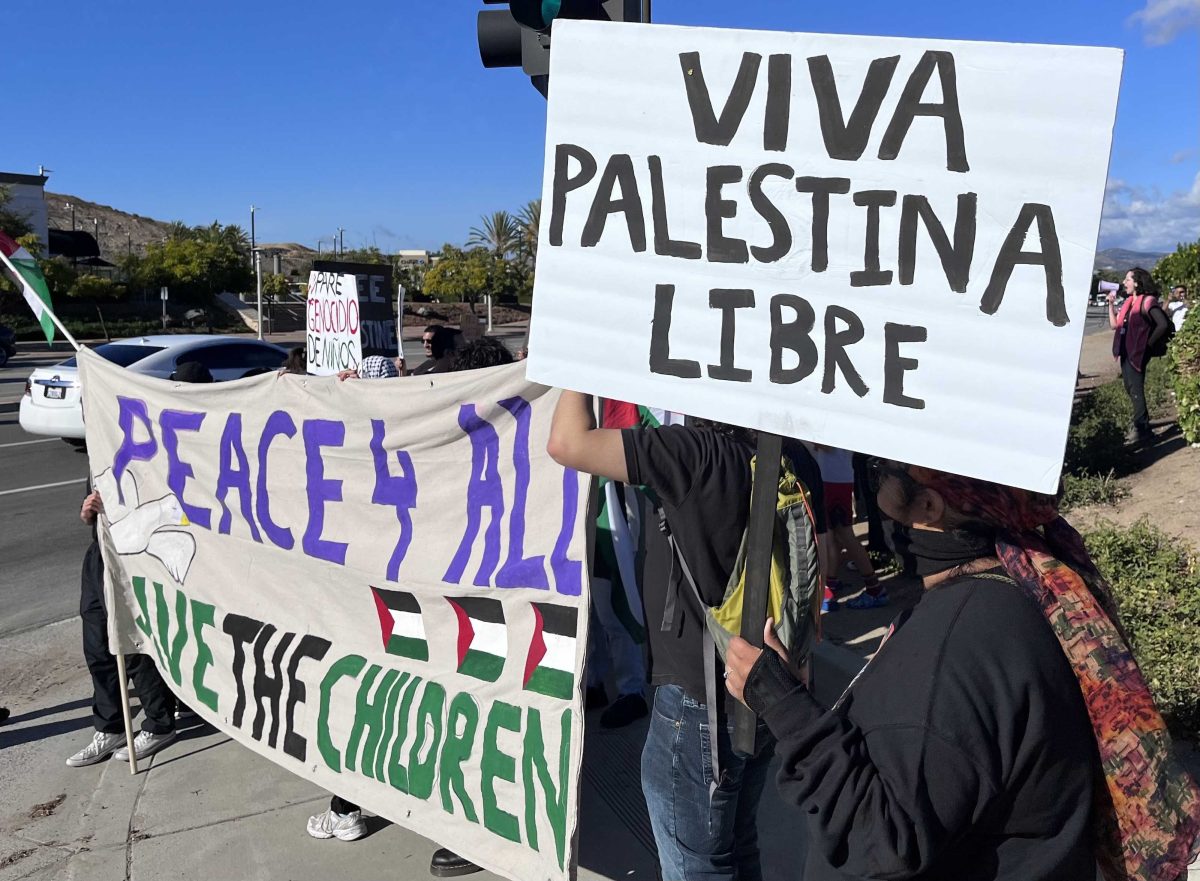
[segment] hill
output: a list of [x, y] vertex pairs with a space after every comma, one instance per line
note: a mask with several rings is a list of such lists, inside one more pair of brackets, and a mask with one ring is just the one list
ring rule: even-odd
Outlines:
[[1152, 269], [1165, 254], [1161, 253], [1133, 251], [1121, 248], [1109, 248], [1096, 253], [1094, 264], [1094, 271], [1124, 272], [1135, 266], [1139, 266], [1148, 270]]
[[128, 253], [143, 254], [148, 243], [162, 240], [170, 230], [170, 223], [126, 212], [72, 195], [45, 192], [49, 228], [72, 230], [72, 205], [74, 209], [74, 228], [97, 235], [102, 258], [114, 263]]

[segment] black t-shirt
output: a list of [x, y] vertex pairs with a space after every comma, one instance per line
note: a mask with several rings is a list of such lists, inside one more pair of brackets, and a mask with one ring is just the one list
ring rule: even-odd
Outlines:
[[809, 837], [805, 881], [842, 881], [859, 878], [917, 878], [926, 881], [1041, 881], [1092, 881], [1096, 877], [1092, 838], [1092, 793], [1100, 761], [1079, 685], [1055, 636], [1039, 610], [1017, 585], [992, 574], [961, 577], [929, 590], [856, 681], [839, 707], [825, 713], [804, 689], [775, 674], [781, 668], [771, 657], [755, 666], [747, 686], [751, 707], [760, 713], [778, 740], [780, 794], [802, 808]]
[[[721, 601], [746, 528], [752, 482], [750, 462], [755, 450], [750, 446], [709, 429], [672, 425], [651, 429], [627, 429], [622, 431], [629, 482], [651, 488], [662, 504], [671, 533], [685, 557], [705, 601], [713, 605]], [[694, 699], [704, 702], [702, 614], [665, 540], [656, 540], [648, 548], [643, 580], [643, 593], [649, 642], [651, 683], [680, 685]], [[669, 631], [662, 629], [667, 600], [673, 594], [677, 599]]]

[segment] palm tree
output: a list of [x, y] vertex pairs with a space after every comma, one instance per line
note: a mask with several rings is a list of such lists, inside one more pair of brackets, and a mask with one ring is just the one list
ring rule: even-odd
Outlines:
[[536, 261], [538, 237], [539, 238], [541, 198], [529, 201], [518, 213], [517, 220], [519, 227], [519, 239], [518, 250], [521, 257], [531, 266]]
[[495, 211], [491, 216], [482, 216], [482, 227], [471, 228], [467, 242], [468, 247], [478, 246], [486, 248], [499, 257], [504, 257], [516, 250], [520, 241], [521, 231], [517, 221], [506, 211]]

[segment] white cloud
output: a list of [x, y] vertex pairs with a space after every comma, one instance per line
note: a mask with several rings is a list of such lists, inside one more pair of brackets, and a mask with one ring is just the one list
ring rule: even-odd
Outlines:
[[1169, 160], [1171, 164], [1181, 164], [1189, 161], [1196, 157], [1197, 153], [1196, 148], [1190, 148], [1177, 151], [1173, 153]]
[[1131, 15], [1127, 23], [1142, 25], [1146, 42], [1150, 45], [1163, 45], [1170, 42], [1187, 28], [1200, 26], [1200, 0], [1146, 0], [1145, 7]]
[[1155, 190], [1134, 186], [1119, 180], [1110, 180], [1106, 188], [1100, 235], [1100, 248], [1120, 247], [1136, 250], [1164, 252], [1173, 251], [1178, 243], [1195, 241], [1200, 235], [1200, 174], [1197, 174], [1189, 191], [1177, 191], [1164, 195]]

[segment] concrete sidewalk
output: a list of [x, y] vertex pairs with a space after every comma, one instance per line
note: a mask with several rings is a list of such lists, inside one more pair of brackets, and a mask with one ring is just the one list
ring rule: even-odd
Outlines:
[[[370, 836], [357, 842], [317, 841], [305, 834], [307, 817], [326, 808], [329, 794], [237, 744], [203, 723], [182, 730], [178, 741], [144, 763], [137, 776], [130, 776], [128, 764], [112, 760], [80, 770], [66, 767], [65, 759], [91, 738], [90, 681], [82, 661], [78, 621], [67, 621], [0, 641], [0, 703], [11, 708], [13, 716], [0, 730], [0, 880], [106, 879], [425, 879], [430, 856], [438, 844], [377, 818], [369, 819]], [[615, 731], [601, 730], [594, 715], [588, 721], [581, 787], [579, 878], [584, 879], [654, 879], [656, 866], [652, 838], [639, 783], [639, 761], [646, 723]], [[781, 803], [770, 785], [759, 812], [768, 879], [795, 877], [798, 811]], [[822, 699], [831, 700], [858, 667], [858, 657], [830, 645], [823, 648], [816, 672]]]

